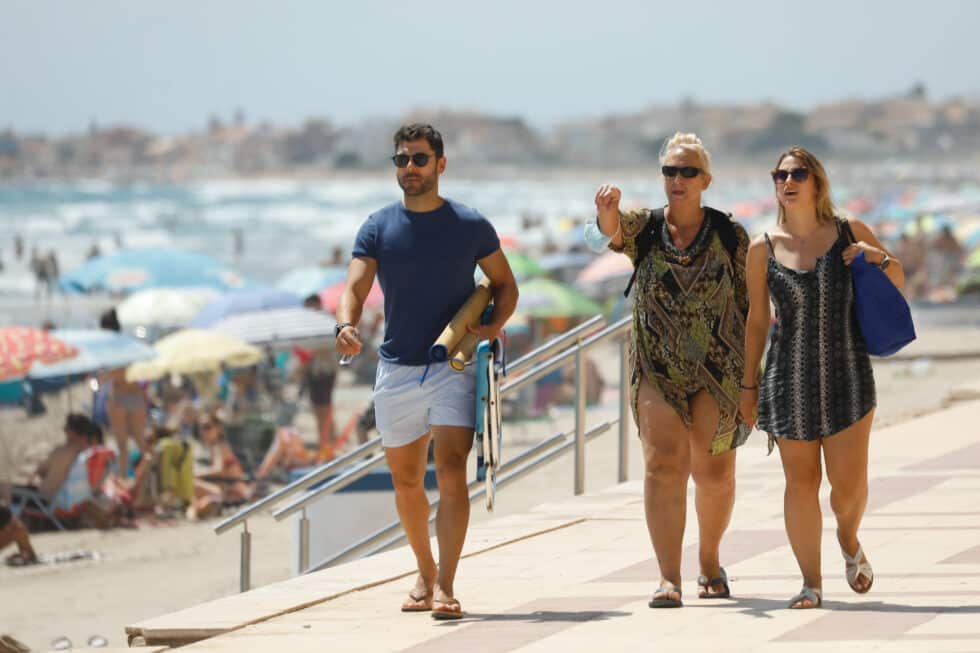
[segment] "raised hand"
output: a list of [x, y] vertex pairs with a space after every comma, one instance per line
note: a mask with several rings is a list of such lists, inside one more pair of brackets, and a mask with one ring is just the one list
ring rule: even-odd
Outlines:
[[614, 218], [618, 220], [619, 212], [619, 204], [621, 197], [621, 190], [614, 185], [609, 184], [605, 184], [599, 187], [595, 197], [595, 202], [598, 216], [601, 222], [605, 222]]

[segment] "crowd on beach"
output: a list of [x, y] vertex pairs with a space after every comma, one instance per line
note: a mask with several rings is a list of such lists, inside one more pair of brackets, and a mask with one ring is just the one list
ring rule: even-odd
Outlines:
[[[148, 384], [127, 381], [124, 367], [92, 375], [83, 386], [93, 388], [86, 413], [70, 413], [61, 427], [65, 438], [20, 483], [0, 482], [0, 505], [13, 503], [11, 534], [16, 531], [18, 543], [29, 531], [84, 527], [135, 527], [141, 519], [207, 519], [261, 496], [270, 490], [366, 441], [375, 427], [373, 401], [358, 407], [340, 425], [335, 418], [335, 390], [340, 369], [336, 352], [330, 345], [309, 349], [298, 346], [277, 355], [271, 351], [260, 364], [240, 369], [225, 368], [218, 377], [174, 374]], [[569, 402], [574, 393], [574, 376], [570, 367], [545, 376], [510, 406], [511, 415], [529, 417], [546, 414], [551, 406]], [[368, 331], [370, 344], [350, 369], [352, 383], [372, 383], [380, 333]], [[593, 360], [588, 361], [588, 404], [599, 402], [604, 384]], [[575, 320], [551, 320], [535, 327], [538, 336], [546, 337], [575, 324]], [[45, 395], [27, 393], [26, 409], [43, 419]], [[523, 353], [534, 343], [523, 329], [512, 339], [516, 353]], [[313, 427], [304, 433], [295, 419], [307, 401]], [[113, 309], [100, 317], [100, 329], [121, 330]], [[8, 559], [8, 564], [28, 564], [37, 560], [26, 548]], [[304, 302], [308, 310], [323, 310], [314, 294]], [[374, 322], [375, 331], [383, 324], [379, 317]]]

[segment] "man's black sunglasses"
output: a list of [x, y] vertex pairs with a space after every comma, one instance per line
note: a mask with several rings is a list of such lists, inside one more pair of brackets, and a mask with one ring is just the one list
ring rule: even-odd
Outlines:
[[397, 168], [406, 168], [410, 160], [412, 162], [418, 167], [425, 167], [433, 156], [435, 155], [422, 152], [417, 152], [411, 155], [403, 153], [396, 154], [391, 158]]
[[691, 166], [684, 166], [680, 167], [676, 166], [665, 166], [667, 165], [661, 167], [662, 174], [666, 177], [671, 178], [675, 177], [678, 173], [684, 178], [693, 178], [698, 176], [702, 171], [700, 168]]
[[795, 168], [791, 170], [786, 170], [782, 169], [774, 170], [771, 174], [774, 182], [779, 183], [785, 183], [788, 178], [792, 178], [795, 182], [801, 183], [807, 180], [809, 175], [809, 170], [806, 168]]

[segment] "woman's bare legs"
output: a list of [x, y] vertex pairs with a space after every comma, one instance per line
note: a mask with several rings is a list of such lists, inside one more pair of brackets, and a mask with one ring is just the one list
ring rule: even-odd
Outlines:
[[[822, 590], [821, 555], [822, 516], [819, 501], [819, 489], [821, 481], [820, 441], [807, 441], [777, 438], [786, 484], [784, 495], [784, 520], [788, 538], [801, 571], [804, 585], [814, 589]], [[807, 599], [798, 602], [797, 607], [813, 607]]]
[[[641, 380], [637, 396], [640, 437], [643, 447], [645, 465], [644, 488], [644, 503], [647, 527], [657, 558], [661, 576], [660, 587], [670, 584], [680, 588], [682, 543], [686, 517], [687, 483], [691, 468], [690, 433], [677, 413], [646, 380]], [[680, 600], [680, 593], [672, 591], [666, 594], [666, 598]]]
[[[838, 538], [843, 550], [852, 557], [859, 548], [858, 531], [868, 499], [868, 469], [869, 437], [874, 413], [872, 409], [866, 416], [843, 431], [823, 440], [823, 450], [828, 479], [831, 485], [830, 503], [836, 517]], [[855, 582], [857, 589], [864, 592], [872, 580], [860, 574]]]
[[[700, 573], [709, 579], [719, 578], [721, 569], [719, 554], [721, 540], [730, 522], [735, 499], [735, 472], [736, 454], [735, 450], [714, 456], [709, 453], [720, 417], [719, 405], [707, 391], [701, 390], [691, 400], [693, 426], [691, 438], [691, 471], [695, 484], [695, 504], [698, 517], [699, 537], [699, 555]], [[723, 585], [711, 586], [711, 593], [724, 591]]]

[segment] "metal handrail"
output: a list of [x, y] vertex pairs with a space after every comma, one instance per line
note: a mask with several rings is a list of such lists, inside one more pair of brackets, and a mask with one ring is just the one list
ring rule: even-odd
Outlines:
[[218, 523], [214, 529], [216, 534], [220, 535], [238, 524], [243, 522], [252, 515], [261, 510], [317, 483], [328, 477], [339, 468], [347, 464], [352, 460], [372, 453], [376, 449], [381, 447], [381, 438], [377, 437], [356, 448], [348, 453], [321, 465], [301, 478], [247, 506], [228, 518]]
[[[495, 487], [500, 488], [566, 452], [575, 444], [567, 439], [574, 434], [574, 428], [553, 436], [528, 449], [500, 466]], [[370, 534], [309, 568], [309, 572], [317, 571], [349, 559], [382, 538], [398, 530], [401, 526], [400, 520], [396, 520], [390, 524]], [[468, 491], [476, 491], [469, 495], [471, 503], [485, 495], [485, 481], [477, 480], [468, 484]], [[595, 427], [586, 434], [586, 439], [591, 439], [605, 432], [619, 419], [605, 422]], [[367, 554], [370, 555], [396, 543], [398, 539], [391, 539]], [[430, 510], [439, 506], [439, 498], [434, 498], [429, 503]], [[429, 519], [430, 523], [436, 518], [433, 514]], [[515, 471], [505, 475], [510, 469]], [[397, 537], [403, 538], [404, 534]]]
[[577, 355], [579, 350], [584, 351], [604, 340], [618, 335], [623, 332], [628, 331], [632, 323], [632, 317], [625, 317], [581, 341], [580, 346], [567, 350], [542, 363], [536, 365], [529, 370], [519, 378], [503, 384], [500, 389], [500, 395], [504, 395], [515, 391], [566, 364]]
[[508, 364], [507, 369], [508, 376], [521, 374], [525, 368], [541, 358], [557, 349], [573, 345], [581, 335], [591, 330], [603, 327], [606, 323], [605, 317], [601, 314], [593, 317], [570, 330], [546, 342], [540, 346]]
[[321, 486], [295, 499], [288, 504], [271, 513], [277, 522], [301, 510], [317, 499], [324, 495], [332, 494], [345, 488], [366, 475], [371, 471], [385, 462], [385, 458], [382, 454], [368, 459], [352, 467], [340, 475]]

